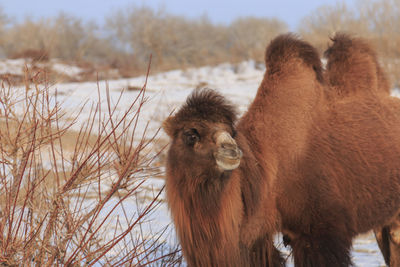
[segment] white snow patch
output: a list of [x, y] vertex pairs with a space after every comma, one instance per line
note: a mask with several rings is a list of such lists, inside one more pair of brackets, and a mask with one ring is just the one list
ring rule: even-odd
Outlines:
[[61, 63], [56, 63], [52, 64], [52, 69], [58, 73], [68, 75], [66, 76], [72, 77], [77, 76], [84, 71], [83, 70], [83, 69], [78, 67], [65, 64]]
[[24, 75], [25, 71], [24, 71], [26, 66], [29, 68], [31, 65], [30, 60], [22, 59], [6, 59], [8, 60], [4, 60], [0, 61], [0, 74], [22, 75]]

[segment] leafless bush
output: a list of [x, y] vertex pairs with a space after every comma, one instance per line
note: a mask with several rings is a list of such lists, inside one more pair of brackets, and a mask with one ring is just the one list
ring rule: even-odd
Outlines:
[[49, 60], [49, 56], [48, 51], [44, 50], [40, 50], [28, 49], [27, 50], [21, 51], [17, 53], [10, 56], [10, 58], [16, 59], [17, 58], [21, 58], [32, 59], [32, 61], [36, 62], [47, 61]]
[[312, 12], [310, 16], [304, 18], [299, 25], [299, 31], [302, 35], [304, 37], [309, 40], [322, 51], [322, 50], [326, 49], [328, 43], [329, 37], [334, 35], [334, 33], [340, 31], [357, 33], [361, 35], [368, 33], [366, 22], [360, 19], [360, 15], [357, 9], [355, 10], [347, 5], [343, 2], [338, 2], [335, 6], [328, 5], [322, 6]]
[[206, 19], [200, 21], [188, 20], [182, 17], [170, 15], [160, 10], [156, 11], [150, 8], [144, 7], [140, 8], [133, 8], [122, 11], [122, 9], [108, 18], [108, 25], [118, 39], [125, 43], [129, 48], [130, 52], [134, 53], [138, 61], [143, 62], [152, 54], [154, 61], [154, 65], [159, 69], [173, 68], [196, 64], [200, 64], [206, 58], [210, 58], [209, 53], [218, 56], [218, 48], [215, 44], [223, 37], [223, 33], [217, 31], [219, 30]]
[[369, 0], [366, 5], [359, 4], [360, 14], [361, 20], [367, 22], [370, 38], [379, 52], [383, 62], [391, 77], [396, 86], [400, 87], [400, 7], [400, 2], [396, 0], [389, 0], [373, 1]]
[[47, 38], [49, 38], [48, 33], [46, 22], [44, 19], [37, 21], [33, 21], [32, 19], [26, 18], [24, 22], [18, 24], [14, 24], [10, 29], [6, 31], [5, 36], [5, 40], [2, 47], [6, 55], [9, 56], [28, 50], [45, 50], [46, 42], [48, 42]]
[[1, 49], [5, 41], [4, 35], [6, 28], [7, 24], [9, 23], [9, 19], [7, 15], [4, 12], [2, 7], [0, 5], [0, 57], [5, 52]]
[[163, 232], [147, 234], [144, 230], [149, 215], [160, 203], [160, 190], [150, 193], [150, 200], [144, 201], [137, 198], [137, 206], [127, 200], [139, 195], [147, 178], [159, 174], [160, 170], [152, 165], [158, 153], [149, 148], [155, 137], [147, 138], [138, 138], [137, 128], [140, 122], [140, 110], [145, 101], [145, 85], [138, 93], [137, 97], [118, 119], [115, 115], [117, 104], [113, 107], [107, 90], [106, 113], [102, 112], [101, 99], [91, 107], [89, 118], [78, 133], [70, 130], [75, 121], [71, 122], [62, 106], [58, 101], [57, 94], [51, 93], [53, 88], [35, 86], [20, 92], [3, 84], [0, 89], [0, 265], [13, 266], [91, 266], [95, 264], [114, 266], [180, 264], [180, 256], [176, 248], [169, 248], [163, 241]]
[[118, 11], [108, 17], [108, 26], [117, 40], [121, 41], [136, 58], [139, 62], [143, 62], [152, 53], [157, 70], [214, 64], [224, 62], [239, 61], [257, 57], [264, 53], [266, 42], [277, 34], [286, 30], [285, 24], [275, 19], [242, 18], [227, 26], [213, 24], [206, 16], [190, 20], [183, 17], [168, 14], [161, 10], [155, 10], [147, 7], [133, 8]]
[[287, 25], [281, 21], [276, 19], [260, 18], [254, 18], [250, 17], [248, 18], [241, 18], [234, 21], [229, 27], [229, 29], [232, 46], [230, 53], [235, 57], [236, 57], [240, 60], [251, 59], [263, 61], [266, 45], [277, 35], [287, 31]]
[[23, 53], [25, 51], [46, 51], [50, 57], [76, 61], [85, 60], [90, 60], [98, 63], [107, 61], [111, 58], [109, 54], [113, 54], [113, 48], [107, 39], [98, 37], [100, 29], [94, 22], [84, 22], [80, 19], [60, 12], [59, 16], [34, 20], [27, 17], [23, 22], [15, 23], [5, 33], [4, 40], [2, 47], [6, 55], [10, 56]]

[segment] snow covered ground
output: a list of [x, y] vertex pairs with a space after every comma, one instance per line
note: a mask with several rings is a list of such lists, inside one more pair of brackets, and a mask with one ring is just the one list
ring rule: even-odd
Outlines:
[[[236, 65], [224, 64], [214, 67], [204, 67], [196, 69], [178, 70], [152, 75], [148, 79], [146, 95], [148, 99], [141, 112], [141, 130], [143, 131], [146, 123], [150, 121], [148, 134], [154, 133], [160, 127], [162, 122], [171, 112], [179, 107], [194, 88], [199, 87], [206, 87], [216, 89], [238, 106], [239, 111], [244, 112], [254, 97], [263, 76], [264, 68], [253, 61], [248, 61]], [[78, 111], [86, 100], [88, 101], [73, 128], [79, 130], [82, 123], [88, 119], [90, 106], [90, 102], [96, 103], [98, 96], [98, 90], [104, 98], [106, 88], [109, 88], [112, 102], [116, 103], [123, 91], [123, 96], [120, 100], [117, 112], [121, 113], [132, 103], [139, 91], [131, 88], [141, 88], [145, 81], [145, 76], [135, 78], [106, 81], [101, 81], [97, 84], [92, 82], [72, 83], [59, 84], [52, 86], [52, 92], [57, 91], [57, 101], [62, 102], [65, 107], [73, 113]], [[353, 249], [353, 257], [356, 266], [384, 266], [384, 262], [372, 233], [358, 237], [355, 241]], [[160, 229], [171, 223], [167, 207], [162, 203], [153, 214], [152, 227]], [[151, 179], [147, 182], [159, 189], [164, 183], [159, 179]], [[394, 90], [393, 94], [400, 97], [400, 90]], [[166, 139], [165, 133], [160, 132], [159, 138]], [[131, 200], [134, 206], [135, 200]], [[175, 238], [171, 237], [172, 243]], [[102, 110], [106, 111], [106, 106]]]

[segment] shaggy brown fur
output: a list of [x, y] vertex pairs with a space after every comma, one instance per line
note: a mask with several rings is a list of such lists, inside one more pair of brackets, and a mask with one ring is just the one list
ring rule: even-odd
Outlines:
[[[266, 255], [271, 259], [279, 259], [277, 251], [272, 247], [271, 236], [277, 231], [282, 231], [292, 247], [295, 266], [347, 266], [351, 264], [350, 251], [352, 240], [356, 235], [389, 224], [397, 216], [400, 205], [400, 103], [387, 95], [372, 97], [368, 94], [327, 100], [320, 59], [314, 48], [292, 35], [283, 35], [272, 41], [267, 50], [266, 57], [267, 70], [253, 102], [236, 126], [222, 121], [185, 117], [178, 120], [179, 115], [166, 120], [165, 129], [172, 139], [167, 166], [167, 194], [170, 207], [186, 259], [193, 266], [246, 266], [251, 259], [261, 259]], [[229, 171], [220, 171], [213, 156], [218, 147], [213, 137], [221, 129], [230, 133], [243, 153], [239, 168]], [[194, 132], [196, 137], [186, 139]]]
[[[247, 120], [268, 122], [264, 129], [271, 129], [256, 141], [266, 145], [263, 155], [272, 154], [267, 161], [273, 162], [281, 156], [275, 168], [279, 171], [276, 176], [277, 207], [281, 216], [283, 232], [289, 235], [296, 266], [346, 266], [351, 264], [349, 253], [352, 239], [355, 235], [389, 223], [396, 217], [400, 204], [400, 167], [398, 163], [400, 159], [400, 104], [398, 100], [390, 97], [384, 88], [382, 95], [378, 90], [386, 87], [383, 72], [376, 71], [366, 75], [376, 79], [374, 91], [361, 79], [329, 81], [343, 97], [328, 102], [318, 92], [322, 85], [317, 83], [318, 79], [302, 79], [307, 71], [311, 77], [314, 68], [304, 68], [293, 59], [291, 64], [286, 59], [278, 61], [282, 64], [280, 75], [267, 72], [254, 104], [259, 107], [257, 101], [264, 102], [261, 98], [262, 92], [270, 101], [255, 119], [251, 107], [249, 111], [252, 117]], [[340, 61], [331, 61], [327, 71], [330, 78], [340, 74]], [[348, 72], [360, 73], [364, 71], [361, 65], [347, 63], [341, 67]], [[339, 58], [335, 53], [346, 53], [346, 51], [332, 49], [328, 58]], [[305, 96], [287, 97], [297, 89]], [[302, 106], [296, 111], [292, 110], [295, 104]], [[288, 137], [282, 137], [281, 132], [288, 133]], [[294, 147], [283, 153], [289, 147], [288, 142]], [[277, 116], [280, 108], [283, 112], [281, 116]], [[371, 63], [370, 69], [379, 66]], [[309, 65], [305, 59], [303, 65]], [[310, 113], [310, 106], [315, 111]], [[296, 82], [296, 87], [291, 84]]]
[[[342, 34], [337, 34], [333, 39], [334, 42], [325, 53], [328, 59], [326, 77], [330, 79], [332, 86], [332, 91], [337, 93], [336, 95], [340, 97], [355, 97], [359, 94], [367, 95], [371, 93], [379, 95], [379, 93], [388, 94], [390, 91], [390, 85], [386, 76], [379, 64], [375, 52], [369, 45], [367, 41], [359, 38], [353, 38], [348, 35]], [[380, 229], [375, 230], [376, 239], [384, 257], [386, 264], [390, 266], [400, 266], [400, 215], [394, 221]], [[348, 91], [344, 94], [344, 88], [350, 88], [355, 91]]]
[[[359, 94], [361, 90], [367, 91], [366, 82], [360, 87], [345, 87], [355, 85], [362, 80], [345, 81], [337, 83], [330, 81], [349, 97], [338, 98], [329, 102], [319, 95], [322, 84], [318, 84], [318, 79], [303, 78], [307, 71], [311, 77], [314, 68], [304, 68], [293, 59], [292, 63], [282, 60], [281, 75], [267, 73], [259, 92], [270, 92], [264, 95], [271, 101], [257, 118], [251, 118], [247, 120], [268, 122], [264, 129], [271, 129], [257, 140], [266, 146], [263, 155], [271, 154], [270, 163], [283, 156], [278, 162], [276, 179], [277, 205], [282, 221], [282, 231], [288, 234], [293, 251], [296, 266], [346, 266], [352, 263], [349, 254], [352, 238], [356, 235], [386, 224], [395, 218], [400, 207], [400, 126], [400, 103], [386, 94], [367, 93]], [[298, 101], [288, 96], [288, 91], [294, 92], [297, 88], [305, 96]], [[281, 132], [289, 133], [287, 139], [282, 141]], [[295, 113], [292, 109], [293, 103], [301, 106]], [[295, 146], [285, 153], [282, 152], [289, 147], [288, 142]], [[280, 116], [276, 115], [279, 109], [286, 111]], [[298, 128], [293, 130], [293, 121], [297, 121]], [[356, 66], [349, 65], [347, 70], [351, 71]], [[250, 107], [249, 114], [254, 114]], [[305, 59], [303, 65], [308, 65]], [[311, 106], [314, 111], [310, 113]], [[296, 87], [291, 85], [296, 82]]]
[[338, 33], [332, 38], [333, 44], [323, 53], [327, 59], [327, 65], [326, 80], [331, 86], [332, 91], [341, 97], [356, 93], [374, 93], [372, 94], [380, 93], [389, 94], [391, 86], [387, 77], [380, 65], [375, 51], [367, 41], [361, 38], [356, 38], [343, 33]]
[[[259, 202], [259, 199], [269, 191], [267, 182], [263, 177], [262, 169], [258, 165], [244, 135], [240, 132], [235, 130], [236, 113], [232, 105], [214, 91], [210, 90], [194, 91], [185, 104], [174, 116], [167, 119], [163, 126], [168, 135], [173, 139], [168, 155], [166, 188], [168, 201], [186, 261], [191, 266], [283, 266], [283, 261], [273, 245], [272, 237], [266, 233], [272, 233], [276, 227], [277, 223], [273, 214], [273, 202]], [[232, 171], [221, 171], [216, 164], [214, 155], [218, 148], [213, 137], [220, 131], [225, 131], [234, 137], [243, 154], [239, 168]], [[259, 220], [260, 209], [265, 214], [270, 214], [268, 220]], [[241, 234], [246, 237], [241, 240]]]

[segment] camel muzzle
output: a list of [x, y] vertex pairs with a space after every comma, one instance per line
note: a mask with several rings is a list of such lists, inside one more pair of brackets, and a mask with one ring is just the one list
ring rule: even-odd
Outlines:
[[215, 138], [217, 147], [217, 149], [214, 153], [215, 160], [219, 168], [223, 171], [227, 171], [235, 169], [240, 165], [240, 161], [242, 156], [242, 152], [237, 145], [235, 140], [231, 136], [230, 134], [225, 131], [220, 131], [215, 134]]

